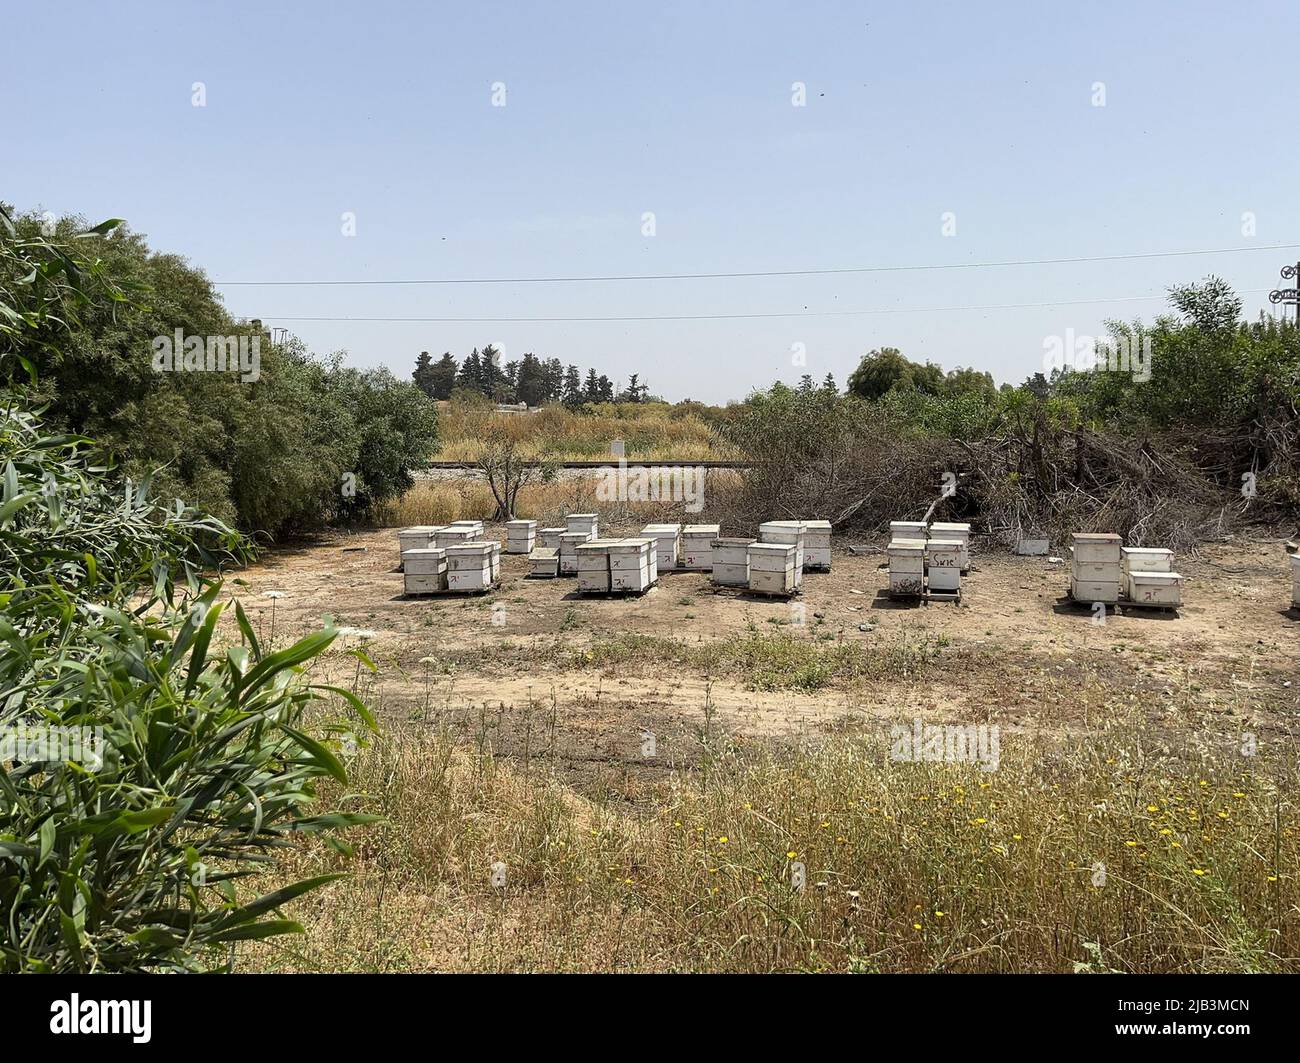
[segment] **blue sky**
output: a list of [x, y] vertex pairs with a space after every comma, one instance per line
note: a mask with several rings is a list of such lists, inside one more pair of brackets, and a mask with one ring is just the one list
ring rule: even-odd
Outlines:
[[[1300, 242], [1300, 140], [1290, 106], [1300, 15], [1289, 3], [890, 4], [826, 3], [318, 3], [57, 3], [10, 21], [0, 95], [12, 120], [0, 142], [0, 196], [20, 207], [125, 218], [158, 249], [181, 252], [218, 282], [739, 272], [1101, 256]], [[892, 344], [913, 358], [978, 367], [1015, 383], [1042, 366], [1045, 336], [1099, 332], [1105, 318], [1155, 315], [1168, 286], [1217, 272], [1243, 291], [1248, 313], [1256, 314], [1299, 249], [1080, 264], [819, 276], [575, 284], [222, 288], [231, 312], [291, 328], [320, 353], [346, 348], [353, 363], [408, 371], [419, 350], [465, 352], [493, 341], [511, 358], [530, 350], [623, 378], [634, 370], [664, 397], [721, 401], [805, 372], [843, 381], [866, 350]], [[311, 317], [602, 317], [859, 312], [871, 314], [722, 320], [446, 324], [296, 321]], [[934, 309], [1024, 303], [1077, 304], [1001, 311]], [[791, 106], [793, 82], [807, 85], [807, 106]], [[192, 107], [192, 84], [205, 83], [206, 107]], [[342, 213], [356, 214], [356, 236], [342, 236]], [[491, 106], [495, 82], [506, 85], [506, 106]], [[655, 236], [642, 235], [643, 213], [654, 212]], [[1105, 107], [1093, 106], [1095, 82], [1105, 83]], [[803, 344], [807, 365], [793, 365], [792, 344]], [[1255, 235], [1242, 235], [1244, 212], [1254, 213]], [[955, 236], [941, 231], [946, 212], [956, 216]]]

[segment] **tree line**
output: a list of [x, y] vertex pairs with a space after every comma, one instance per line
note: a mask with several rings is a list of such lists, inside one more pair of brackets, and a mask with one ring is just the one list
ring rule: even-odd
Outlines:
[[500, 350], [490, 343], [481, 349], [475, 348], [460, 363], [447, 351], [436, 362], [426, 350], [418, 356], [412, 376], [415, 385], [434, 400], [449, 400], [456, 391], [481, 394], [498, 403], [524, 403], [531, 407], [559, 402], [571, 408], [599, 402], [638, 403], [649, 401], [648, 389], [637, 373], [631, 374], [626, 387], [619, 389], [609, 377], [590, 368], [583, 377], [576, 365], [566, 365], [558, 358], [539, 358], [533, 352], [525, 353], [520, 359], [502, 363]]
[[[0, 203], [0, 293], [22, 293], [45, 280], [18, 252], [39, 245], [42, 263], [60, 263], [76, 254], [92, 264], [93, 277], [112, 280], [114, 298], [88, 300], [75, 289], [57, 292], [57, 305], [27, 339], [22, 363], [12, 358], [0, 371], [0, 388], [22, 378], [32, 407], [41, 409], [43, 424], [51, 431], [91, 436], [120, 460], [124, 473], [139, 483], [147, 477], [163, 499], [180, 498], [239, 529], [276, 534], [316, 528], [340, 519], [364, 519], [376, 505], [401, 495], [437, 449], [436, 407], [419, 388], [384, 369], [363, 370], [345, 366], [343, 352], [316, 357], [295, 337], [274, 344], [258, 324], [231, 316], [207, 276], [178, 255], [151, 250], [143, 236], [118, 223], [89, 229], [85, 220], [71, 215], [51, 224], [35, 212], [15, 213]], [[159, 341], [179, 332], [195, 343], [237, 336], [257, 341], [259, 361], [255, 380], [206, 367], [200, 351], [188, 371], [159, 371], [154, 356]]]

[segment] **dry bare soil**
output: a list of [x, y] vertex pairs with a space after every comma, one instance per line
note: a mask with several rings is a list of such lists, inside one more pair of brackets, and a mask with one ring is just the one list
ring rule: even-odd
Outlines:
[[[1180, 556], [1176, 567], [1186, 578], [1183, 608], [1174, 613], [1122, 608], [1102, 622], [1065, 600], [1066, 565], [976, 548], [960, 604], [910, 605], [888, 601], [879, 543], [855, 554], [837, 538], [832, 572], [806, 574], [802, 595], [791, 604], [713, 587], [706, 573], [670, 572], [643, 597], [579, 597], [574, 579], [529, 580], [523, 556], [503, 555], [501, 587], [483, 596], [405, 597], [393, 528], [275, 547], [233, 587], [263, 637], [279, 646], [320, 626], [325, 616], [351, 629], [326, 659], [334, 679], [357, 678], [382, 718], [436, 723], [513, 756], [546, 755], [580, 787], [615, 774], [622, 780], [691, 764], [703, 730], [721, 729], [736, 743], [807, 741], [839, 729], [882, 729], [898, 719], [999, 723], [1006, 742], [1027, 731], [1077, 737], [1098, 705], [1120, 709], [1130, 701], [1170, 740], [1236, 744], [1246, 732], [1262, 743], [1282, 740], [1296, 731], [1300, 682], [1300, 617], [1290, 610], [1289, 570], [1280, 541], [1245, 541], [1208, 547], [1197, 557]], [[368, 678], [345, 650], [362, 644], [379, 668]], [[646, 730], [656, 735], [655, 757], [644, 756]]]

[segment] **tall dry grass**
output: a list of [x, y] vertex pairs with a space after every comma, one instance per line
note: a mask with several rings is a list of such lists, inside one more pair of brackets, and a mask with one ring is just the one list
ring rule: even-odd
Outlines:
[[[738, 491], [742, 473], [724, 469], [706, 470], [701, 513], [690, 513], [683, 502], [604, 502], [598, 497], [599, 479], [596, 475], [566, 474], [548, 484], [529, 485], [520, 492], [516, 516], [522, 519], [538, 519], [545, 526], [572, 512], [597, 512], [605, 525], [636, 526], [663, 521], [691, 523], [721, 520], [729, 499]], [[422, 480], [399, 499], [381, 505], [375, 513], [376, 524], [389, 527], [444, 523], [464, 519], [491, 520], [497, 506], [485, 481], [469, 475], [452, 478]]]
[[613, 440], [622, 439], [629, 460], [721, 460], [738, 457], [696, 413], [679, 411], [667, 404], [595, 404], [580, 414], [554, 404], [529, 415], [495, 414], [477, 405], [453, 402], [441, 407], [439, 418], [440, 449], [436, 461], [473, 461], [486, 423], [501, 429], [516, 441], [535, 448], [540, 455], [561, 460], [597, 460], [610, 456]]
[[[1294, 971], [1300, 968], [1300, 899], [1293, 753], [1267, 765], [1211, 743], [1171, 755], [1135, 716], [1115, 718], [1082, 741], [1003, 735], [1000, 768], [890, 761], [884, 725], [867, 735], [833, 737], [822, 745], [748, 751], [706, 724], [700, 729], [701, 768], [665, 774], [647, 788], [609, 782], [607, 798], [580, 796], [565, 784], [564, 768], [548, 757], [560, 708], [538, 704], [533, 752], [509, 762], [495, 755], [485, 732], [466, 745], [412, 723], [391, 731], [354, 761], [355, 785], [345, 805], [386, 816], [388, 825], [354, 833], [351, 861], [315, 841], [294, 851], [290, 877], [347, 869], [352, 877], [293, 903], [291, 914], [308, 926], [307, 936], [284, 945], [250, 945], [240, 956], [243, 969], [311, 971], [991, 971]], [[791, 879], [795, 863], [807, 868], [802, 890]]]

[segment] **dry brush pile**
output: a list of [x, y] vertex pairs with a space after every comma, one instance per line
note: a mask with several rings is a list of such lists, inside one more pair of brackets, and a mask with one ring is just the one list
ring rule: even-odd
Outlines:
[[1158, 431], [1084, 425], [1056, 416], [1051, 403], [1008, 400], [997, 417], [966, 433], [922, 430], [882, 406], [818, 393], [789, 392], [775, 401], [765, 398], [729, 428], [756, 464], [737, 493], [711, 500], [710, 510], [722, 523], [748, 531], [766, 519], [806, 517], [831, 520], [838, 534], [881, 535], [893, 519], [971, 520], [976, 531], [1008, 546], [1025, 537], [1049, 537], [1059, 543], [1075, 530], [1115, 531], [1132, 544], [1157, 544], [1183, 550], [1257, 526], [1293, 531], [1300, 516], [1300, 414], [1283, 408], [1238, 430], [1181, 428]]

